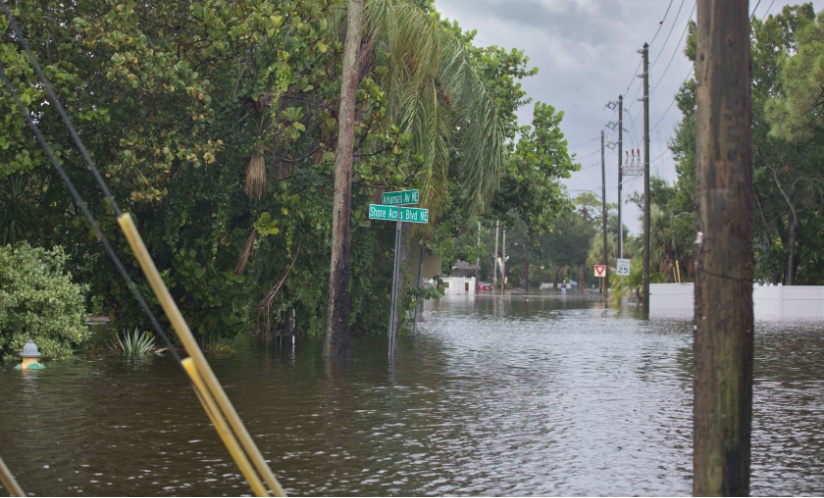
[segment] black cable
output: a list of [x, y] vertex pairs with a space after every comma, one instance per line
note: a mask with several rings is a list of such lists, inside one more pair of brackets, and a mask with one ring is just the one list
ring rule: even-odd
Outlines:
[[769, 12], [773, 6], [775, 0], [772, 0], [770, 4], [766, 10], [761, 20], [763, 22], [769, 13]]
[[675, 0], [670, 0], [670, 2], [664, 15], [662, 19], [659, 23], [659, 25], [658, 29], [652, 39], [649, 43], [650, 47], [653, 44], [658, 35], [669, 12], [674, 1]]
[[677, 44], [674, 52], [661, 75], [658, 79], [658, 83], [653, 87], [652, 92], [654, 92], [663, 80], [663, 76], [665, 75], [678, 52], [680, 48], [680, 45], [684, 38], [689, 26], [689, 21], [692, 17], [693, 13], [695, 12], [696, 6], [694, 5], [689, 17], [687, 23]]
[[[175, 360], [180, 364], [181, 359], [165, 331], [148, 305], [109, 242], [65, 171], [60, 164], [51, 148], [42, 134], [5, 72], [4, 67], [0, 64], [0, 76], [18, 106], [25, 121], [33, 131], [39, 143], [56, 169], [69, 190], [77, 205], [83, 213], [97, 234], [117, 269], [166, 346]], [[61, 115], [71, 132], [89, 167], [94, 171], [107, 197], [120, 217], [120, 213], [107, 186], [92, 162], [64, 111]], [[2, 5], [4, 12], [20, 41], [26, 49], [45, 88], [52, 89], [29, 49], [6, 7]], [[62, 111], [62, 107], [51, 89], [49, 93], [56, 107]]]
[[14, 32], [18, 42], [24, 49], [35, 70], [68, 130], [72, 138], [97, 181], [103, 191], [105, 197], [111, 204], [117, 217], [122, 214], [111, 193], [106, 183], [93, 163], [88, 153], [82, 143], [66, 112], [60, 103], [53, 89], [39, 64], [33, 54], [21, 31], [14, 20], [5, 3], [0, 4], [7, 19]]
[[761, 0], [758, 0], [755, 6], [752, 11], [751, 15], [750, 16], [751, 20], [755, 15], [755, 13], [757, 9], [761, 2]]
[[[662, 46], [662, 50], [665, 47], [672, 33], [677, 22], [684, 4], [685, 0], [682, 0], [677, 13], [676, 14], [669, 32]], [[655, 59], [650, 65], [650, 69], [654, 68], [660, 56], [663, 52], [663, 50], [658, 53]]]

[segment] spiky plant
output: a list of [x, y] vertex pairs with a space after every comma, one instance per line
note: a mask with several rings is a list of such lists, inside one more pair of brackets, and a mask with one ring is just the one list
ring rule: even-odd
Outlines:
[[163, 351], [163, 349], [155, 350], [155, 340], [146, 332], [141, 332], [136, 328], [131, 334], [126, 332], [121, 340], [119, 333], [116, 337], [117, 344], [113, 347], [127, 356], [142, 356]]

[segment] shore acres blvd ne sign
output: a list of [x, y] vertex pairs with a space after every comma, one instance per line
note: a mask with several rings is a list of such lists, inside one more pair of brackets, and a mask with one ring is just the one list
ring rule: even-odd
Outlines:
[[370, 204], [369, 209], [369, 219], [394, 221], [398, 221], [400, 216], [400, 222], [419, 223], [428, 224], [428, 209], [402, 207]]
[[415, 189], [410, 190], [382, 193], [382, 205], [400, 205], [417, 204], [419, 201], [419, 190]]
[[413, 208], [399, 207], [400, 220], [401, 222], [419, 223], [428, 224], [428, 209], [418, 208]]

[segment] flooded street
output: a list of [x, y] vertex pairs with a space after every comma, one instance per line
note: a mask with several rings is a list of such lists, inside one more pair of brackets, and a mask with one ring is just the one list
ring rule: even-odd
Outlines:
[[[320, 356], [319, 342], [299, 337], [297, 347], [263, 349], [239, 344], [235, 355], [209, 358], [219, 379], [287, 493], [305, 495], [691, 495], [692, 324], [683, 318], [642, 320], [634, 309], [603, 309], [599, 303], [550, 293], [531, 296], [450, 298], [428, 303], [417, 336], [400, 338], [393, 363], [388, 364], [386, 337], [355, 337], [352, 361], [330, 370]], [[18, 372], [4, 364], [0, 373], [0, 454], [25, 491], [34, 495], [237, 495], [251, 492], [212, 429], [178, 366], [168, 356], [141, 361], [110, 357], [49, 364], [45, 371]], [[824, 327], [820, 323], [756, 322], [752, 495], [823, 495], [824, 489]]]

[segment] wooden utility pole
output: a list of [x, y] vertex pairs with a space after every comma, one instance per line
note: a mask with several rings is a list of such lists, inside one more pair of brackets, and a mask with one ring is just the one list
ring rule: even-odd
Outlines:
[[619, 94], [618, 105], [618, 110], [619, 114], [618, 121], [618, 202], [618, 238], [619, 248], [618, 257], [623, 259], [623, 237], [622, 214], [622, 166], [623, 152], [622, 148], [623, 144], [623, 137], [622, 133], [623, 129], [622, 123], [623, 109], [623, 96]]
[[747, 0], [697, 0], [697, 54], [695, 68], [697, 88], [696, 180], [695, 193], [696, 206], [694, 352], [694, 410], [693, 493], [697, 496], [745, 496], [749, 494], [751, 446], [753, 359], [753, 281], [754, 259], [752, 244], [753, 214], [751, 111], [750, 33]]
[[604, 275], [602, 278], [602, 295], [605, 302], [606, 302], [608, 294], [608, 257], [607, 234], [607, 219], [606, 196], [606, 187], [605, 183], [606, 179], [605, 170], [604, 141], [604, 131], [601, 129], [601, 155], [602, 177], [602, 224], [603, 246], [603, 251], [602, 264], [605, 265]]
[[650, 303], [649, 283], [650, 277], [650, 162], [649, 127], [649, 46], [646, 42], [643, 47], [643, 78], [644, 94], [643, 98], [644, 108], [644, 217], [643, 262], [643, 313], [645, 317], [649, 317]]

